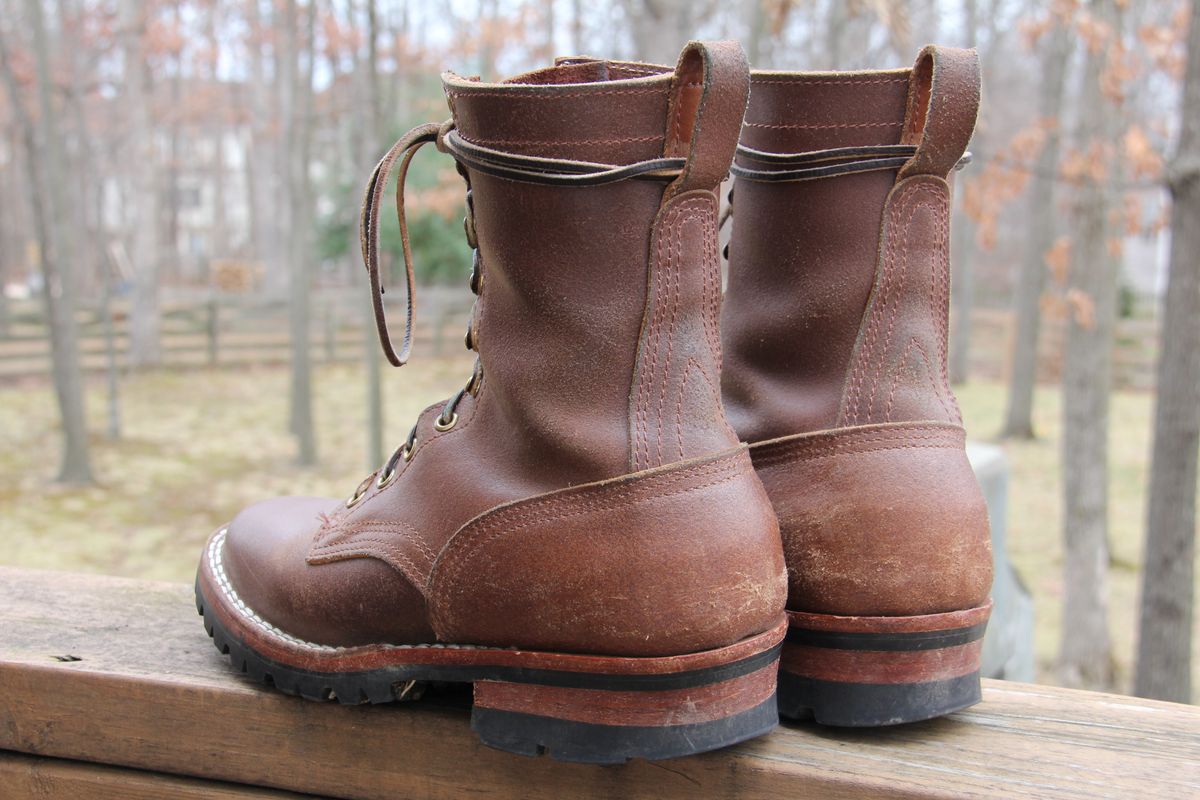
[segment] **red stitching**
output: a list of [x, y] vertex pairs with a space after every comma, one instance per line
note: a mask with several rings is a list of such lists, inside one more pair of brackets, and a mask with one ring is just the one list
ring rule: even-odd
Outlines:
[[[459, 569], [455, 567], [452, 546], [459, 537], [467, 538], [471, 531], [504, 525], [512, 518], [520, 519], [531, 511], [535, 519], [553, 519], [553, 516], [538, 516], [545, 511], [560, 507], [588, 510], [602, 510], [614, 504], [634, 502], [642, 495], [666, 488], [690, 479], [700, 479], [734, 469], [744, 472], [748, 465], [743, 461], [737, 461], [744, 452], [738, 451], [729, 455], [696, 465], [629, 481], [590, 488], [576, 493], [556, 492], [550, 497], [522, 502], [489, 512], [463, 527], [443, 546], [441, 558], [448, 573], [445, 577], [446, 581], [456, 580]], [[458, 562], [473, 553], [469, 548], [465, 554], [459, 555]]]
[[574, 98], [588, 99], [609, 96], [662, 94], [668, 89], [667, 81], [668, 73], [663, 73], [662, 85], [658, 85], [589, 91], [559, 92], [553, 91], [553, 85], [546, 85], [537, 87], [545, 91], [530, 90], [530, 85], [512, 84], [512, 91], [475, 90], [468, 87], [446, 91], [447, 96], [453, 99], [486, 97], [510, 100], [542, 100], [555, 101]]
[[[910, 251], [909, 242], [911, 227], [918, 211], [923, 208], [932, 210], [944, 229], [944, 205], [936, 202], [912, 202], [913, 197], [932, 192], [937, 188], [923, 182], [911, 184], [895, 197], [885, 225], [885, 232], [888, 242], [878, 286], [877, 299], [870, 303], [867, 333], [851, 374], [850, 385], [846, 393], [845, 421], [853, 424], [859, 421], [863, 412], [863, 394], [876, 357], [876, 345], [883, 319], [887, 318], [887, 329], [882, 346], [878, 353], [879, 363], [865, 412], [867, 421], [872, 420], [875, 399], [886, 368], [886, 356], [889, 351], [900, 306], [892, 306], [893, 288], [897, 303], [902, 303], [904, 286], [907, 278]], [[897, 264], [897, 250], [903, 244], [900, 260]], [[906, 216], [901, 232], [901, 216]]]
[[899, 127], [903, 125], [903, 121], [888, 121], [834, 124], [792, 124], [788, 123], [772, 124], [746, 121], [743, 126], [753, 128], [791, 130], [817, 130], [871, 128], [882, 127]]
[[[385, 562], [401, 573], [422, 595], [426, 594], [427, 571], [421, 569], [405, 554], [388, 541], [364, 537], [353, 542], [314, 549], [310, 554], [309, 558], [316, 563], [326, 563], [357, 555], [376, 558]], [[379, 551], [362, 545], [375, 544], [380, 545]]]
[[784, 442], [765, 448], [752, 448], [752, 456], [756, 467], [769, 466], [778, 463], [849, 451], [864, 453], [879, 450], [902, 449], [906, 447], [952, 449], [961, 449], [965, 440], [965, 434], [961, 428], [954, 429], [925, 427], [921, 428], [905, 428], [892, 432], [872, 431], [868, 434], [847, 436], [840, 435]]
[[[738, 452], [705, 464], [698, 468], [688, 468], [663, 481], [656, 481], [657, 476], [648, 477], [645, 484], [635, 487], [620, 486], [620, 490], [605, 498], [602, 494], [611, 487], [601, 487], [594, 491], [601, 496], [598, 500], [570, 503], [576, 496], [569, 496], [538, 501], [528, 506], [512, 506], [468, 524], [447, 543], [438, 569], [447, 571], [437, 584], [451, 587], [444, 603], [435, 603], [434, 612], [448, 628], [455, 628], [456, 616], [452, 607], [467, 589], [458, 577], [465, 564], [482, 549], [497, 539], [542, 523], [555, 522], [616, 507], [627, 507], [636, 503], [673, 497], [708, 488], [746, 476], [748, 465], [743, 461], [731, 461], [744, 453]], [[693, 486], [658, 492], [653, 490], [670, 486], [688, 478], [704, 477], [705, 469], [717, 466], [713, 471], [720, 477], [722, 471], [737, 470], [730, 474]], [[538, 503], [551, 501], [555, 504], [569, 506], [566, 511], [527, 515], [520, 523], [505, 525], [506, 516], [522, 517], [521, 510], [535, 510]], [[486, 533], [489, 528], [498, 528], [456, 550], [451, 547], [458, 539]]]
[[798, 76], [793, 79], [779, 79], [767, 80], [752, 78], [751, 86], [768, 85], [779, 85], [794, 86], [798, 85], [811, 86], [823, 86], [846, 85], [858, 86], [873, 85], [907, 84], [910, 78], [906, 76], [899, 76], [887, 78], [858, 79], [851, 77], [826, 80], [819, 76]]
[[[348, 538], [357, 533], [373, 531], [379, 533], [391, 533], [396, 535], [403, 541], [411, 542], [424, 555], [432, 562], [436, 558], [436, 554], [423, 542], [418, 531], [406, 522], [399, 520], [371, 520], [356, 523], [339, 531], [337, 536]], [[323, 546], [331, 544], [324, 541]]]
[[544, 146], [570, 144], [602, 145], [607, 144], [619, 144], [662, 141], [665, 137], [661, 134], [653, 135], [606, 139], [566, 139], [562, 138], [550, 140], [508, 139], [469, 137], [463, 136], [466, 141], [482, 145], [540, 145]]

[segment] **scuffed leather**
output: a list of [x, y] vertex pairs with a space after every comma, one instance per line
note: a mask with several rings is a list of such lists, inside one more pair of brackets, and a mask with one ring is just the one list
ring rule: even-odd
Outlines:
[[[728, 418], [743, 441], [757, 441], [836, 425], [849, 361], [876, 274], [880, 219], [895, 176], [889, 172], [871, 172], [827, 180], [787, 183], [735, 182], [728, 283], [722, 311], [723, 393]], [[786, 153], [855, 145], [896, 144], [900, 139], [909, 73], [905, 70], [863, 73], [754, 73], [742, 143], [758, 150]]]
[[880, 264], [845, 380], [838, 425], [844, 426], [907, 420], [935, 420], [961, 424], [962, 419], [947, 376], [948, 317], [950, 285], [949, 244], [950, 188], [942, 178], [917, 176], [899, 181], [886, 202], [880, 242]]
[[722, 316], [724, 363], [722, 389], [729, 418], [741, 438], [750, 443], [754, 463], [778, 514], [789, 571], [789, 610], [842, 615], [916, 615], [972, 608], [987, 600], [992, 568], [988, 522], [980, 490], [965, 454], [960, 412], [946, 377], [950, 189], [947, 179], [971, 137], [979, 100], [978, 60], [973, 52], [932, 46], [922, 51], [913, 70], [860, 73], [755, 73], [742, 143], [760, 151], [791, 153], [864, 145], [916, 144], [918, 152], [900, 169], [792, 183], [735, 182], [728, 286]]
[[666, 190], [664, 200], [694, 190], [713, 191], [727, 175], [737, 143], [749, 96], [749, 70], [744, 51], [735, 41], [707, 43], [691, 43], [683, 52], [673, 80], [664, 154], [670, 156], [687, 156], [687, 163], [682, 173]]
[[901, 170], [898, 176], [902, 179], [917, 175], [947, 176], [955, 166], [970, 141], [977, 120], [982, 85], [978, 53], [974, 50], [927, 45], [919, 54], [911, 75], [904, 127], [901, 143], [917, 145], [917, 152]]
[[630, 401], [631, 448], [630, 470], [644, 469], [736, 446], [739, 439], [724, 418], [720, 397], [720, 358], [719, 313], [721, 276], [717, 248], [717, 201], [711, 189], [677, 195], [665, 203], [656, 222], [651, 243], [649, 289]]
[[765, 494], [744, 447], [724, 454], [515, 502], [486, 513], [460, 529], [437, 560], [428, 594], [435, 629], [443, 640], [498, 645], [520, 640], [527, 647], [556, 651], [592, 651], [601, 643], [606, 654], [650, 657], [719, 647], [760, 631], [781, 611], [786, 593], [783, 559], [778, 552], [778, 531]]
[[[377, 642], [411, 642], [432, 641], [433, 632], [426, 621], [424, 598], [404, 576], [381, 561], [344, 562], [323, 567], [317, 580], [301, 578], [310, 572], [304, 562], [311, 540], [329, 512], [342, 504], [338, 499], [284, 497], [260, 502], [240, 512], [227, 528], [223, 558], [224, 571], [242, 600], [262, 618], [285, 627], [291, 635], [316, 644], [352, 646]], [[364, 614], [363, 602], [367, 599], [378, 607], [404, 611], [404, 613]]]
[[[716, 314], [720, 285], [716, 256], [714, 184], [665, 200], [665, 183], [638, 179], [584, 189], [516, 182], [468, 170], [483, 279], [473, 322], [483, 378], [457, 405], [458, 422], [447, 431], [434, 430], [442, 403], [421, 412], [411, 460], [397, 460], [398, 475], [382, 489], [374, 483], [351, 509], [336, 501], [275, 501], [236, 520], [224, 544], [237, 589], [254, 584], [248, 604], [273, 625], [323, 644], [376, 643], [413, 644], [437, 641], [426, 602], [438, 601], [441, 641], [514, 647], [550, 646], [600, 654], [675, 653], [728, 644], [776, 625], [785, 593], [780, 543], [770, 505], [742, 450], [738, 475], [727, 483], [674, 494], [696, 465], [671, 465], [738, 447], [721, 409]], [[634, 64], [583, 60], [540, 70], [497, 84], [444, 75], [444, 86], [458, 132], [466, 141], [519, 154], [620, 164], [660, 157], [665, 152], [668, 111], [675, 75]], [[586, 509], [587, 529], [576, 514], [552, 524], [507, 529], [447, 586], [441, 558], [455, 559], [473, 519], [509, 519], [511, 503], [541, 504], [562, 490], [588, 496], [605, 480], [638, 489], [634, 505]], [[701, 79], [698, 119], [742, 114], [747, 70], [727, 46], [693, 45], [689, 51], [710, 62]], [[633, 476], [635, 380], [652, 375], [668, 400], [651, 411], [655, 473]], [[493, 589], [514, 584], [552, 588], [564, 611], [540, 606], [535, 616], [497, 615]], [[725, 175], [736, 141], [692, 131], [688, 154]], [[638, 368], [639, 342], [661, 341], [652, 370]], [[586, 596], [590, 618], [608, 617], [589, 630], [571, 623]], [[708, 596], [727, 599], [730, 607], [697, 618], [699, 603]], [[651, 253], [658, 234], [668, 242], [661, 258]], [[655, 340], [643, 324], [660, 312]]]
[[949, 424], [904, 423], [847, 428], [789, 437], [752, 445], [750, 454], [778, 514], [789, 575], [789, 609], [852, 616], [929, 615], [975, 607], [986, 602], [992, 579], [992, 563], [986, 506], [964, 451], [963, 428]]

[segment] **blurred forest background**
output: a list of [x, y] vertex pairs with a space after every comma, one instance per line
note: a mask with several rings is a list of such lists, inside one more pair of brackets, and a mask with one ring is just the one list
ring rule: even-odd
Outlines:
[[[576, 53], [670, 63], [689, 38], [738, 38], [757, 68], [820, 70], [906, 67], [927, 41], [979, 48], [986, 91], [970, 166], [959, 175], [953, 228], [952, 373], [973, 438], [1001, 440], [1013, 467], [1008, 518], [1011, 555], [1036, 600], [1039, 677], [1049, 681], [1190, 701], [1197, 640], [1193, 611], [1196, 468], [1200, 397], [1200, 51], [1197, 12], [1187, 0], [631, 0], [603, 5], [570, 0], [0, 0], [0, 562], [189, 581], [201, 540], [244, 505], [273, 493], [345, 494], [401, 440], [416, 411], [456, 389], [471, 364], [459, 342], [469, 314], [469, 251], [462, 239], [463, 190], [449, 159], [419, 157], [409, 181], [409, 215], [419, 281], [416, 364], [382, 375], [355, 230], [361, 189], [377, 157], [409, 125], [448, 116], [437, 75], [444, 69], [494, 79]], [[383, 238], [393, 264], [400, 253], [393, 219]]]

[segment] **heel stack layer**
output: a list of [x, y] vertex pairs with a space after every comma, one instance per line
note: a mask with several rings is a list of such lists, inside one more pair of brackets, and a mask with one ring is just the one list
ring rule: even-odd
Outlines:
[[982, 645], [991, 603], [976, 608], [939, 614], [904, 617], [846, 617], [789, 611], [789, 630], [782, 654], [779, 687], [780, 715], [792, 718], [814, 717], [818, 723], [840, 726], [882, 726], [934, 718], [973, 704], [981, 698], [979, 676]]
[[656, 759], [692, 754], [740, 742], [771, 730], [777, 722], [776, 695], [778, 660], [774, 659], [750, 673], [718, 682], [683, 688], [659, 690], [588, 689], [497, 681], [476, 681], [471, 725], [485, 744], [512, 752], [532, 755], [547, 752], [560, 760], [618, 764], [632, 757]]

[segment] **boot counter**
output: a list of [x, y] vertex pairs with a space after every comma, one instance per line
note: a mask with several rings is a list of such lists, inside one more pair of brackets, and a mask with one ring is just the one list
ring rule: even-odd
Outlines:
[[963, 421], [947, 376], [950, 278], [949, 251], [950, 187], [940, 177], [918, 176], [900, 181], [887, 200], [879, 243], [879, 262], [874, 283], [844, 383], [838, 427], [894, 422], [938, 421], [959, 424]]
[[441, 641], [624, 656], [672, 655], [722, 647], [777, 625], [787, 589], [783, 558], [775, 516], [745, 448], [726, 453], [516, 502], [487, 512], [463, 527], [440, 553], [427, 592], [434, 627]]
[[789, 570], [789, 610], [853, 616], [898, 616], [932, 614], [980, 606], [987, 600], [992, 580], [992, 556], [986, 506], [964, 450], [965, 437], [961, 427], [946, 424], [912, 423], [863, 426], [775, 440], [751, 448], [755, 465], [777, 512], [787, 561], [798, 568]]

